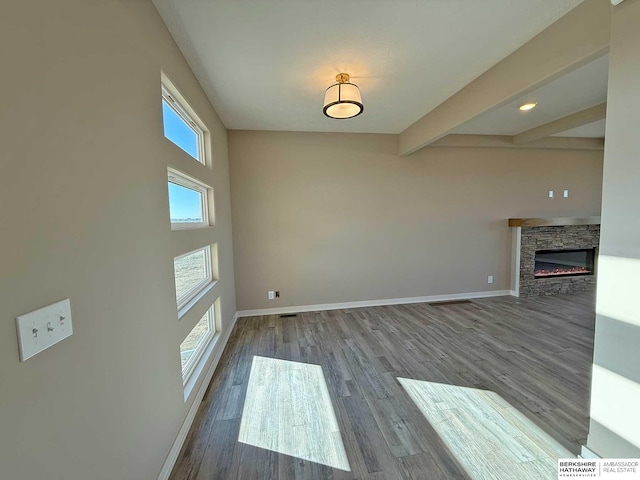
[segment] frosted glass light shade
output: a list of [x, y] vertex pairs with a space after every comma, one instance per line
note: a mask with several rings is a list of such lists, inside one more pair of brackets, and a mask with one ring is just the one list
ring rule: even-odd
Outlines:
[[363, 106], [359, 88], [354, 84], [347, 82], [340, 82], [328, 87], [325, 93], [324, 106], [323, 113], [330, 118], [343, 119], [355, 117], [363, 112]]

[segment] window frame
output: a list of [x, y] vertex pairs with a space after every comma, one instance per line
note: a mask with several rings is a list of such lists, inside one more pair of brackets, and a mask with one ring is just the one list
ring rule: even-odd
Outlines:
[[[209, 329], [207, 333], [200, 341], [198, 345], [189, 359], [181, 368], [183, 380], [183, 388], [187, 384], [199, 363], [204, 353], [216, 334], [215, 301], [207, 310], [203, 316], [194, 326], [180, 344], [180, 347], [197, 326], [200, 321], [207, 315]], [[182, 359], [182, 352], [180, 348], [180, 356]]]
[[176, 285], [176, 273], [175, 262], [180, 259], [184, 258], [199, 252], [204, 251], [205, 255], [205, 267], [206, 277], [194, 285], [179, 297], [176, 289], [176, 300], [178, 313], [182, 310], [208, 286], [214, 282], [213, 274], [211, 245], [206, 246], [174, 257], [174, 289]]
[[[166, 81], [162, 81], [162, 101], [166, 102], [169, 107], [175, 112], [196, 135], [197, 139], [197, 149], [198, 157], [194, 157], [167, 137], [164, 138], [179, 148], [189, 156], [201, 164], [206, 165], [206, 153], [205, 142], [207, 132], [202, 123], [196, 115], [190, 113], [193, 109], [182, 104], [180, 97], [172, 92], [174, 89], [167, 86]], [[163, 131], [164, 129], [164, 116], [163, 118]]]
[[172, 230], [182, 230], [204, 228], [211, 226], [209, 203], [209, 195], [210, 187], [172, 168], [168, 168], [167, 182], [195, 191], [201, 194], [201, 205], [203, 222], [173, 222], [171, 219], [171, 199], [167, 188], [167, 192], [169, 203], [169, 218]]

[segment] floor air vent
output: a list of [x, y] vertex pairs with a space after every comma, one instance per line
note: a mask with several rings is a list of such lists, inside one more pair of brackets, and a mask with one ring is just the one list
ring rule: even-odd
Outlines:
[[279, 315], [279, 318], [286, 318], [297, 317], [298, 314], [296, 313], [292, 313], [288, 314], [283, 314]]
[[468, 304], [473, 303], [469, 300], [450, 300], [452, 301], [447, 301], [433, 302], [427, 303], [431, 306], [445, 306], [463, 304]]

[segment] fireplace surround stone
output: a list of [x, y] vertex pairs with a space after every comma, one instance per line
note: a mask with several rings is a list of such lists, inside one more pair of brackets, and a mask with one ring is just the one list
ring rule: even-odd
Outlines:
[[[592, 220], [580, 222], [581, 219], [563, 219], [570, 224], [559, 225], [551, 219], [547, 222], [541, 222], [536, 226], [527, 226], [527, 222], [513, 228], [514, 235], [512, 258], [513, 265], [512, 272], [512, 294], [523, 297], [575, 293], [591, 291], [595, 288], [597, 271], [597, 249], [599, 244], [600, 228], [598, 217], [590, 217]], [[595, 249], [596, 255], [594, 275], [551, 277], [534, 277], [536, 251], [548, 250], [591, 249]]]

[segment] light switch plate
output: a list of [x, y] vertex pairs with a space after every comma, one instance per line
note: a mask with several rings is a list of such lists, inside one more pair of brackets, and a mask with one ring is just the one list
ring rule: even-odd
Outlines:
[[21, 363], [66, 338], [73, 334], [70, 301], [68, 298], [59, 302], [29, 313], [20, 316], [16, 318], [16, 325], [20, 354]]

